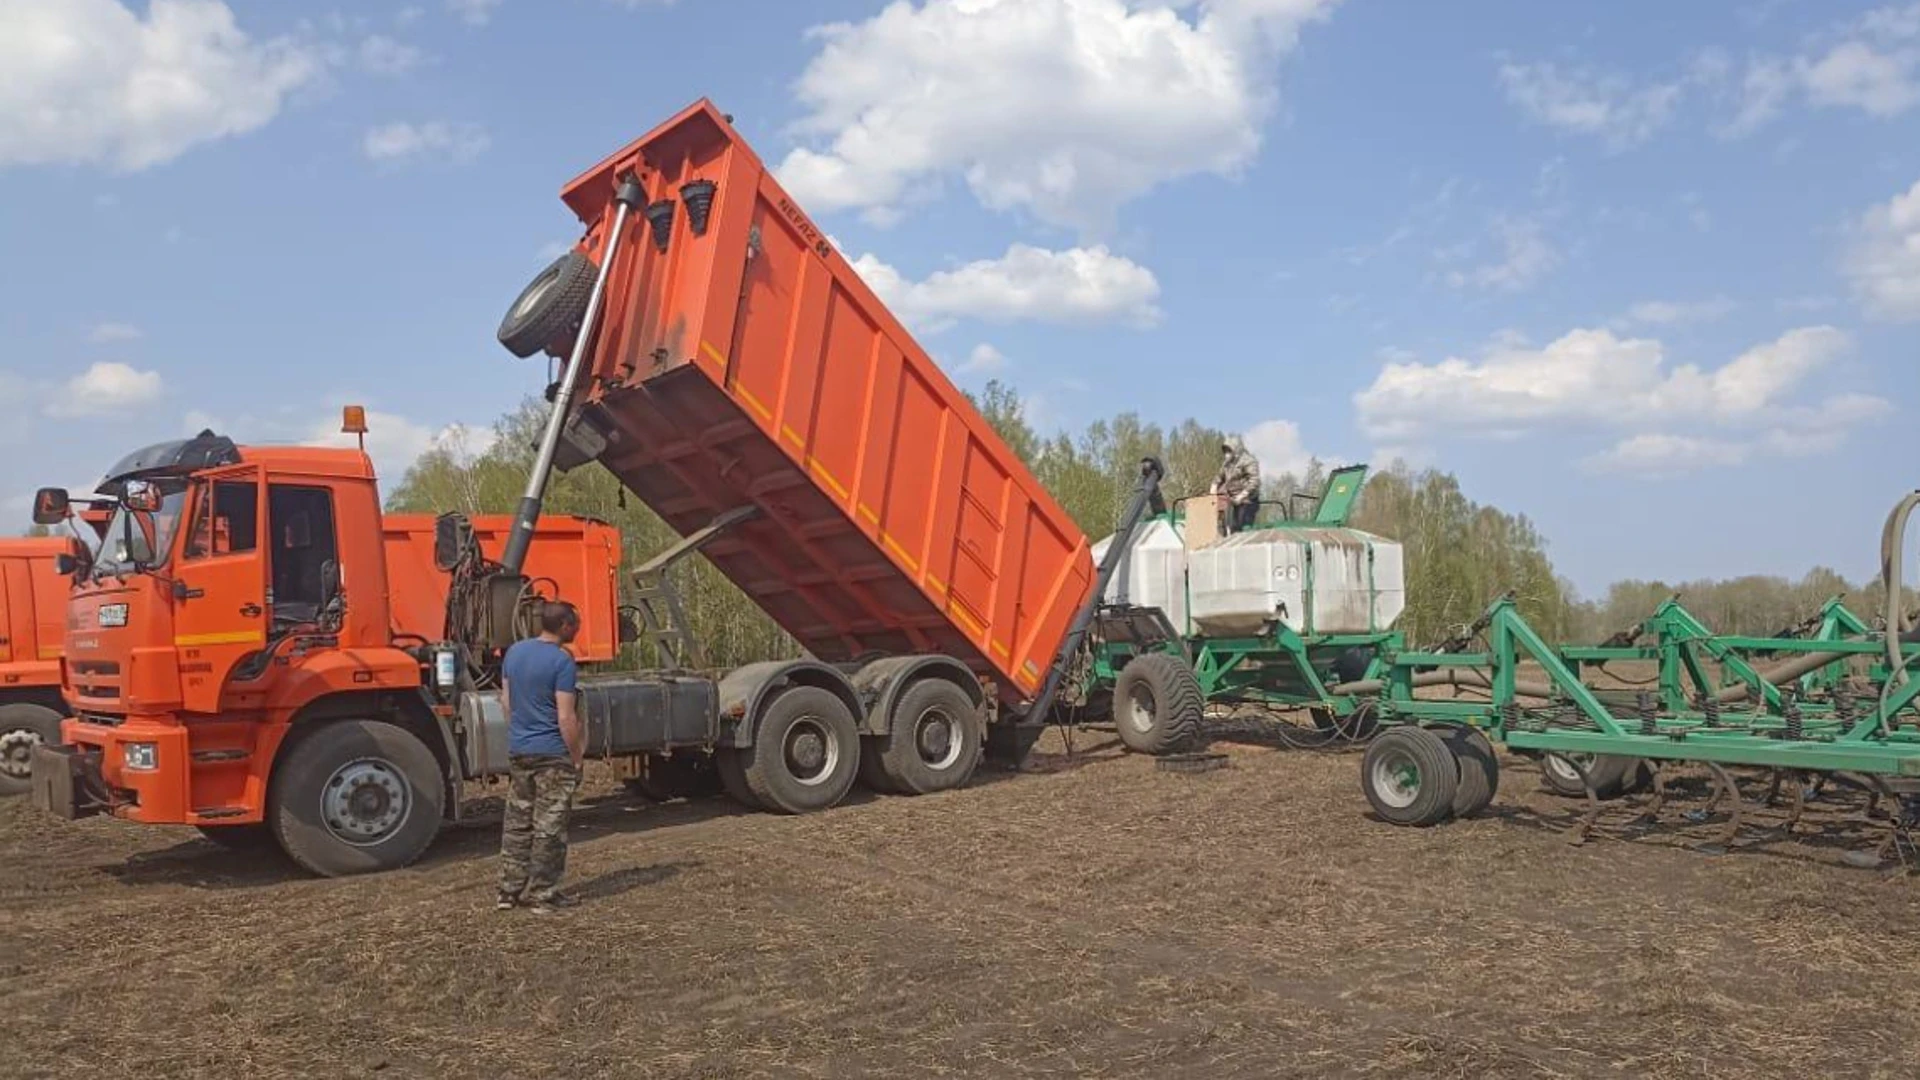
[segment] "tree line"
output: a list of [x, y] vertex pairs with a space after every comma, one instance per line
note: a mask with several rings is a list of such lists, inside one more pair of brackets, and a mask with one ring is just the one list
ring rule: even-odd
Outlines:
[[[1398, 625], [1415, 645], [1433, 645], [1478, 615], [1496, 597], [1512, 589], [1523, 614], [1550, 640], [1592, 643], [1645, 618], [1660, 601], [1674, 594], [1711, 626], [1723, 633], [1770, 634], [1799, 623], [1831, 596], [1845, 595], [1862, 616], [1874, 613], [1865, 587], [1819, 567], [1798, 580], [1753, 575], [1722, 581], [1622, 581], [1588, 601], [1555, 573], [1545, 538], [1526, 516], [1474, 501], [1451, 473], [1393, 462], [1372, 473], [1351, 516], [1355, 527], [1402, 542], [1409, 586], [1406, 611]], [[1163, 488], [1171, 499], [1205, 493], [1218, 467], [1224, 432], [1191, 418], [1167, 428], [1130, 411], [1076, 430], [1043, 435], [1032, 426], [1019, 393], [996, 380], [972, 397], [980, 412], [1090, 538], [1108, 535], [1135, 487], [1140, 459], [1151, 455], [1166, 464]], [[470, 515], [511, 513], [520, 495], [549, 406], [531, 399], [499, 420], [491, 444], [474, 454], [456, 442], [435, 447], [416, 461], [388, 497], [393, 511], [432, 512], [457, 509]], [[674, 571], [692, 625], [715, 664], [730, 665], [796, 653], [798, 647], [725, 577], [702, 559], [692, 557]], [[615, 524], [622, 532], [627, 567], [636, 565], [678, 540], [677, 535], [596, 463], [555, 477], [546, 506], [551, 513], [589, 515]], [[1302, 473], [1263, 477], [1263, 521], [1312, 509], [1296, 495], [1319, 493], [1328, 467], [1316, 459]], [[648, 646], [637, 646], [631, 659], [644, 665], [658, 662]]]

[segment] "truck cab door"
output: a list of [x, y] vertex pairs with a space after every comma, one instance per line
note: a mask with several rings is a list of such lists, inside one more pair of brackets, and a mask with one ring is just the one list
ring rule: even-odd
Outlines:
[[188, 508], [187, 532], [174, 573], [174, 644], [178, 651], [183, 707], [188, 712], [216, 712], [222, 693], [238, 664], [267, 647], [266, 565], [261, 553], [262, 483], [257, 468], [238, 468], [206, 474], [194, 484]]

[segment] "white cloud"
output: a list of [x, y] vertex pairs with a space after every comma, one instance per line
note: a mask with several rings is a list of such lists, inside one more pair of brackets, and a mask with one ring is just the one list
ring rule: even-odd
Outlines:
[[115, 322], [103, 322], [92, 327], [87, 334], [87, 341], [96, 344], [110, 344], [138, 340], [144, 336], [140, 328], [130, 324]]
[[97, 362], [66, 382], [57, 395], [44, 408], [48, 415], [58, 417], [98, 416], [125, 412], [156, 400], [162, 392], [163, 380], [158, 372], [140, 370], [120, 362]]
[[1671, 365], [1659, 340], [1618, 337], [1606, 329], [1578, 329], [1539, 349], [1513, 339], [1495, 342], [1480, 360], [1449, 358], [1437, 363], [1391, 362], [1354, 398], [1362, 428], [1376, 440], [1405, 441], [1440, 435], [1513, 435], [1572, 425], [1652, 428], [1669, 421], [1748, 426], [1812, 421], [1813, 417], [1794, 412], [1786, 397], [1811, 375], [1848, 349], [1848, 336], [1830, 326], [1794, 329], [1710, 371], [1691, 364]]
[[504, 0], [445, 0], [446, 9], [469, 26], [483, 26], [489, 23], [495, 11]]
[[1920, 181], [1911, 187], [1884, 204], [1873, 206], [1855, 226], [1852, 246], [1844, 268], [1861, 302], [1876, 316], [1893, 321], [1920, 320]]
[[1510, 102], [1539, 123], [1567, 133], [1598, 136], [1614, 149], [1623, 149], [1645, 141], [1668, 123], [1685, 89], [1684, 81], [1638, 85], [1618, 73], [1600, 73], [1584, 69], [1564, 69], [1550, 62], [1508, 63], [1499, 68], [1499, 78]]
[[1671, 326], [1718, 321], [1735, 310], [1736, 304], [1726, 296], [1717, 296], [1709, 299], [1697, 301], [1648, 301], [1634, 304], [1616, 324], [1623, 326]]
[[958, 370], [963, 373], [992, 375], [1004, 371], [1008, 363], [1007, 358], [995, 347], [988, 343], [980, 343], [975, 346], [964, 362], [960, 364]]
[[1243, 434], [1246, 446], [1260, 463], [1263, 477], [1271, 479], [1289, 473], [1296, 477], [1304, 476], [1314, 456], [1305, 447], [1298, 424], [1292, 420], [1270, 419], [1257, 424]]
[[1766, 123], [1797, 97], [1819, 107], [1854, 108], [1880, 119], [1900, 115], [1920, 104], [1920, 4], [1878, 9], [1819, 34], [1808, 50], [1793, 56], [1752, 58], [1736, 93], [1740, 109], [1725, 131], [1731, 135], [1746, 135]]
[[423, 123], [395, 122], [369, 129], [363, 137], [362, 150], [366, 157], [377, 162], [397, 163], [429, 159], [466, 163], [475, 159], [489, 147], [490, 139], [485, 130], [476, 125], [431, 121]]
[[153, 0], [144, 17], [115, 0], [13, 0], [0, 10], [0, 148], [0, 165], [104, 163], [129, 172], [171, 160], [196, 144], [255, 130], [274, 118], [288, 94], [312, 80], [323, 67], [315, 52], [288, 40], [254, 41], [237, 26], [232, 10], [218, 0]]
[[1168, 181], [1195, 174], [1234, 175], [1252, 160], [1261, 143], [1261, 128], [1275, 106], [1279, 58], [1293, 48], [1302, 24], [1328, 16], [1338, 0], [1183, 0], [1173, 6], [1114, 0], [900, 0], [863, 22], [835, 22], [809, 32], [821, 47], [794, 87], [807, 113], [795, 130], [812, 144], [791, 151], [777, 172], [799, 201], [819, 212], [859, 208], [881, 223], [952, 175], [960, 177], [981, 204], [996, 210], [1028, 210], [1043, 221], [1095, 231], [1109, 226], [1118, 207]]
[[1534, 219], [1501, 217], [1495, 220], [1492, 231], [1501, 251], [1495, 260], [1481, 265], [1447, 272], [1446, 280], [1452, 287], [1504, 291], [1521, 291], [1534, 284], [1557, 266], [1560, 259], [1558, 252], [1544, 236], [1541, 224]]
[[1665, 434], [1641, 434], [1625, 438], [1605, 452], [1585, 459], [1584, 465], [1592, 471], [1628, 471], [1658, 474], [1675, 474], [1740, 464], [1747, 460], [1753, 448], [1748, 444], [1732, 440]]
[[909, 281], [894, 268], [869, 254], [853, 260], [853, 266], [897, 316], [917, 329], [935, 332], [964, 317], [993, 322], [1028, 320], [1064, 323], [1118, 322], [1138, 326], [1152, 325], [1159, 320], [1159, 284], [1151, 271], [1101, 246], [1056, 251], [1015, 243], [1000, 258], [972, 262], [951, 270], [937, 271], [921, 281]]
[[384, 35], [374, 34], [362, 40], [358, 49], [358, 60], [361, 67], [375, 74], [386, 75], [402, 75], [416, 68], [424, 58], [422, 50]]

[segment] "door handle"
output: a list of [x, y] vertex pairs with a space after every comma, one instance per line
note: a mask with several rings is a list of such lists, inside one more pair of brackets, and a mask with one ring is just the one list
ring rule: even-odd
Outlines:
[[243, 616], [251, 618], [258, 617], [263, 613], [263, 609], [260, 605], [249, 602], [239, 609], [239, 613]]

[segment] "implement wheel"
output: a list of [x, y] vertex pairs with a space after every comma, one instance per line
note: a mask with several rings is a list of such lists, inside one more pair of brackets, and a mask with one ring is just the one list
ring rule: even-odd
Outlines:
[[0, 796], [22, 794], [30, 790], [34, 747], [43, 744], [51, 745], [60, 743], [60, 713], [43, 705], [18, 702], [0, 706]]
[[827, 809], [840, 801], [849, 790], [857, 773], [862, 742], [851, 710], [839, 697], [824, 689], [808, 686], [795, 686], [780, 693], [767, 708], [757, 728], [753, 745], [742, 757], [744, 784], [764, 808], [782, 813], [797, 814]]
[[1499, 764], [1492, 745], [1482, 733], [1472, 727], [1458, 726], [1445, 730], [1442, 737], [1456, 760], [1458, 768], [1458, 784], [1452, 806], [1453, 816], [1462, 818], [1477, 815], [1491, 804], [1498, 788]]
[[900, 697], [893, 710], [888, 733], [868, 743], [880, 752], [877, 764], [889, 790], [916, 795], [958, 788], [966, 783], [980, 760], [983, 740], [980, 711], [966, 691], [946, 679], [927, 678], [910, 686]]
[[1113, 692], [1113, 715], [1119, 737], [1129, 750], [1154, 755], [1178, 752], [1189, 749], [1198, 736], [1204, 708], [1204, 697], [1192, 669], [1181, 659], [1165, 653], [1146, 653], [1133, 658], [1118, 675]]
[[1638, 778], [1641, 763], [1637, 758], [1615, 755], [1595, 755], [1580, 753], [1546, 753], [1539, 758], [1543, 782], [1553, 793], [1568, 797], [1584, 797], [1586, 790], [1579, 773], [1584, 769], [1596, 795], [1601, 800], [1617, 799], [1627, 792]]
[[269, 796], [267, 819], [281, 848], [304, 869], [328, 877], [388, 870], [406, 866], [421, 857], [441, 827], [446, 792], [444, 777], [432, 752], [413, 734], [393, 724], [369, 720], [331, 721], [299, 738], [275, 770]]
[[1439, 734], [1422, 728], [1405, 726], [1387, 729], [1370, 742], [1362, 760], [1362, 789], [1379, 818], [1397, 825], [1428, 826], [1445, 821], [1452, 814], [1459, 783], [1460, 768], [1446, 741]]

